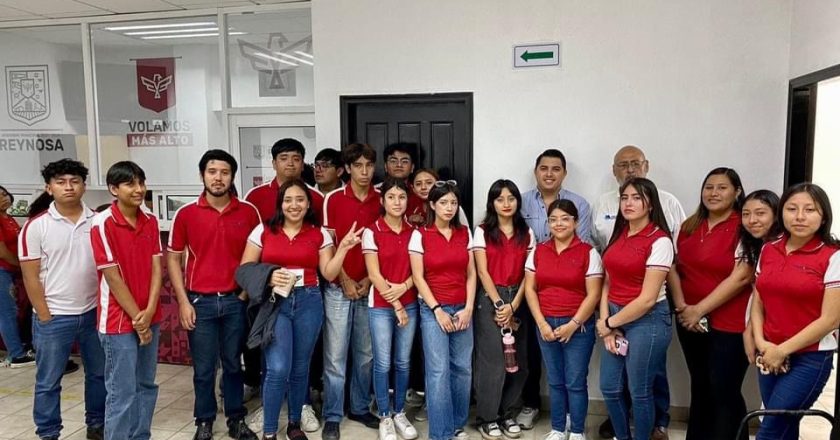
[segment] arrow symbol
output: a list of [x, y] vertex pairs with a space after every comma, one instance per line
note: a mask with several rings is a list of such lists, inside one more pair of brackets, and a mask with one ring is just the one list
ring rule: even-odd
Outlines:
[[528, 63], [530, 60], [543, 59], [550, 59], [554, 57], [554, 53], [550, 51], [540, 52], [530, 52], [527, 50], [521, 55], [521, 59]]

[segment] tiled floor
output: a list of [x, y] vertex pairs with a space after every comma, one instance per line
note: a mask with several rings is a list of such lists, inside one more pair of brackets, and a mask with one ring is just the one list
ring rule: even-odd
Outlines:
[[[190, 367], [160, 364], [158, 368], [157, 379], [160, 389], [151, 437], [156, 440], [191, 440], [194, 433], [192, 418], [192, 406], [194, 401], [192, 389], [192, 371]], [[37, 439], [32, 421], [32, 407], [34, 376], [35, 368], [13, 369], [1, 368], [0, 373], [0, 439]], [[63, 440], [85, 439], [83, 392], [83, 373], [79, 371], [64, 377], [62, 394]], [[829, 437], [830, 427], [826, 421], [810, 418], [802, 422], [801, 438], [805, 440], [824, 440]], [[377, 432], [357, 423], [345, 420], [341, 425], [342, 439], [377, 439]], [[831, 412], [834, 406], [836, 363], [835, 357], [835, 370], [815, 407]], [[535, 429], [524, 433], [523, 440], [540, 439], [550, 430], [546, 417], [542, 417]], [[589, 439], [597, 439], [597, 425], [603, 420], [603, 416], [592, 415], [587, 420], [587, 435]], [[676, 422], [670, 428], [670, 439], [675, 440], [684, 440], [685, 424]], [[216, 439], [227, 439], [223, 418], [220, 414], [214, 429]], [[427, 424], [419, 421], [416, 425], [422, 439], [426, 436]], [[471, 438], [477, 440], [481, 437], [476, 431], [469, 429]], [[252, 411], [260, 402], [255, 400], [247, 404]], [[320, 431], [308, 436], [314, 440], [320, 439]], [[281, 415], [281, 426], [285, 421]]]

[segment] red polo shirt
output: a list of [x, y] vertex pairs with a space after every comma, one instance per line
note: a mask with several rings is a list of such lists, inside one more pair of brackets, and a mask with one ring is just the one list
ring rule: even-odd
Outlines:
[[[362, 254], [373, 254], [378, 256], [380, 273], [389, 284], [401, 284], [411, 276], [411, 271], [408, 250], [408, 245], [414, 228], [404, 219], [400, 232], [394, 232], [381, 216], [377, 221], [363, 232], [362, 241]], [[369, 307], [392, 307], [390, 303], [385, 300], [374, 286], [373, 288], [374, 294], [369, 296]], [[415, 302], [417, 297], [417, 290], [412, 288], [400, 297], [400, 303], [404, 306]]]
[[[828, 245], [816, 237], [804, 246], [788, 254], [785, 247], [788, 239], [786, 235], [777, 240], [764, 245], [757, 265], [755, 286], [763, 303], [765, 318], [763, 329], [765, 338], [772, 343], [780, 344], [797, 334], [821, 315], [823, 299], [827, 289], [840, 289], [840, 253], [836, 247]], [[833, 350], [837, 348], [836, 332], [832, 331], [818, 342], [799, 351], [803, 352]], [[831, 294], [840, 294], [837, 290]]]
[[528, 256], [524, 269], [535, 274], [536, 288], [541, 311], [545, 316], [554, 317], [563, 317], [574, 316], [587, 294], [586, 287], [586, 279], [592, 277], [603, 277], [603, 271], [601, 259], [596, 249], [575, 236], [569, 246], [558, 253], [553, 239], [551, 239], [539, 244]]
[[[741, 222], [740, 212], [733, 211], [730, 216], [710, 229], [708, 220], [704, 220], [691, 235], [681, 229], [677, 242], [678, 253], [676, 257], [676, 265], [687, 304], [694, 305], [700, 302], [731, 274], [738, 260], [735, 257], [739, 242], [739, 230]], [[711, 327], [719, 331], [734, 333], [742, 333], [745, 329], [745, 318], [752, 287], [748, 285], [738, 294], [712, 312], [709, 317]]]
[[[669, 272], [672, 263], [674, 252], [672, 242], [667, 233], [651, 222], [634, 236], [628, 236], [629, 228], [625, 227], [619, 237], [605, 252], [603, 258], [603, 265], [609, 280], [609, 291], [608, 298], [610, 302], [623, 306], [637, 298], [641, 292], [647, 269]], [[663, 282], [657, 301], [665, 300], [665, 287]]]
[[[13, 255], [17, 255], [18, 251], [18, 236], [21, 230], [20, 227], [13, 217], [6, 215], [0, 216], [0, 240]], [[0, 268], [9, 272], [18, 272], [19, 268], [3, 260], [0, 260]]]
[[487, 261], [488, 271], [495, 285], [510, 287], [520, 285], [524, 276], [524, 264], [529, 252], [533, 249], [535, 240], [532, 231], [528, 228], [528, 240], [522, 243], [518, 243], [515, 237], [507, 238], [504, 233], [500, 233], [500, 243], [493, 243], [485, 236], [484, 225], [478, 225], [475, 230], [473, 238], [473, 250], [485, 252]]
[[255, 227], [249, 236], [247, 240], [262, 249], [261, 262], [277, 265], [287, 269], [303, 269], [303, 286], [309, 287], [318, 286], [317, 272], [319, 268], [320, 253], [333, 245], [332, 239], [327, 231], [323, 228], [304, 223], [300, 231], [294, 237], [289, 238], [280, 226], [275, 234], [267, 225], [261, 224]]
[[[357, 229], [370, 226], [379, 218], [380, 208], [380, 193], [372, 185], [369, 189], [367, 196], [364, 200], [360, 200], [353, 194], [352, 185], [349, 183], [342, 188], [337, 189], [331, 192], [326, 196], [324, 204], [324, 227], [335, 233], [335, 239], [338, 243], [349, 231], [355, 221]], [[347, 276], [358, 282], [366, 277], [367, 273], [361, 248], [357, 246], [350, 249], [345, 258], [342, 266]]]
[[[114, 266], [118, 266], [121, 275], [137, 305], [141, 310], [147, 308], [152, 280], [152, 264], [154, 258], [160, 258], [162, 254], [157, 218], [143, 207], [137, 214], [136, 226], [132, 227], [126, 220], [114, 201], [110, 207], [94, 217], [90, 235], [94, 258], [99, 272], [99, 291], [98, 324], [99, 332], [105, 334], [121, 334], [134, 332], [132, 324], [132, 317], [127, 314], [118, 303], [103, 275], [102, 269]], [[159, 303], [152, 321], [153, 325], [161, 321], [161, 309]]]
[[419, 222], [415, 222], [413, 226], [420, 226], [425, 224], [428, 202], [422, 199], [412, 191], [409, 192], [407, 203], [407, 208], [405, 216], [411, 223], [413, 217], [421, 219]]
[[[274, 215], [276, 211], [277, 201], [280, 186], [275, 178], [269, 182], [252, 188], [245, 196], [245, 200], [256, 207], [263, 222], [269, 221]], [[312, 201], [312, 208], [319, 222], [323, 223], [322, 212], [323, 214], [324, 196], [316, 189], [308, 186]]]
[[220, 212], [206, 201], [206, 193], [202, 193], [196, 201], [183, 206], [176, 213], [173, 219], [168, 245], [168, 251], [181, 254], [187, 249], [187, 259], [184, 275], [187, 290], [202, 293], [230, 292], [238, 288], [234, 278], [242, 256], [250, 232], [262, 222], [255, 206], [247, 202], [241, 202], [237, 197], [232, 197], [228, 205]]
[[468, 228], [463, 226], [453, 229], [449, 240], [437, 229], [436, 225], [420, 227], [413, 232], [409, 245], [409, 254], [423, 255], [424, 273], [424, 278], [436, 300], [440, 303], [446, 305], [457, 305], [466, 303], [466, 290], [467, 270], [469, 262], [469, 253], [473, 247], [471, 234]]

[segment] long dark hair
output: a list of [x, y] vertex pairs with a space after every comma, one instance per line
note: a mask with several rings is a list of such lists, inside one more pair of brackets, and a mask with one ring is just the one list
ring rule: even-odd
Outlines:
[[735, 170], [727, 167], [719, 167], [710, 171], [703, 180], [701, 187], [701, 195], [698, 207], [694, 214], [684, 221], [680, 229], [690, 235], [701, 225], [703, 221], [709, 218], [709, 210], [704, 204], [702, 199], [703, 189], [711, 176], [722, 175], [726, 176], [737, 192], [736, 198], [732, 209], [737, 212], [740, 211], [745, 199], [744, 191], [740, 177]]
[[[390, 177], [386, 177], [383, 182], [380, 188], [380, 198], [383, 203], [387, 192], [392, 189], [396, 188], [404, 192], [407, 197], [410, 193], [408, 187], [406, 183], [403, 179], [397, 179]], [[384, 217], [386, 214], [386, 212], [383, 204], [380, 208], [380, 215]], [[407, 209], [407, 202], [406, 204], [406, 211]]]
[[780, 235], [781, 231], [781, 227], [779, 221], [779, 198], [774, 192], [764, 189], [760, 189], [752, 192], [745, 197], [742, 207], [750, 200], [756, 200], [767, 206], [773, 214], [774, 221], [767, 233], [765, 237], [755, 238], [741, 223], [739, 230], [740, 243], [743, 251], [743, 256], [750, 265], [756, 266], [763, 244], [767, 241]]
[[30, 218], [34, 217], [49, 209], [50, 204], [53, 202], [54, 198], [46, 191], [44, 191], [34, 200], [30, 203], [28, 208], [27, 215]]
[[[620, 197], [628, 187], [632, 186], [642, 196], [643, 206], [649, 207], [649, 220], [657, 226], [671, 238], [671, 234], [667, 222], [666, 218], [662, 209], [657, 187], [651, 180], [639, 177], [633, 177], [624, 182], [619, 190]], [[620, 203], [613, 231], [604, 252], [618, 239], [628, 224], [621, 211]]]
[[[452, 193], [458, 202], [458, 207], [460, 211], [460, 196], [457, 186], [445, 182], [438, 187], [437, 183], [433, 186], [429, 193], [427, 201], [425, 203], [429, 206], [435, 203], [447, 194]], [[433, 209], [427, 209], [426, 214], [426, 226], [434, 226], [436, 213]], [[461, 225], [459, 217], [460, 212], [458, 210], [450, 221], [450, 226], [454, 228], [460, 227]]]
[[[832, 218], [832, 210], [829, 198], [823, 189], [819, 186], [815, 184], [806, 182], [794, 185], [784, 191], [780, 199], [778, 214], [779, 220], [783, 227], [782, 217], [785, 203], [795, 194], [806, 193], [812, 198], [817, 205], [822, 217], [822, 223], [815, 234], [818, 237], [826, 244], [834, 246], [840, 246], [840, 242], [831, 234]], [[789, 236], [789, 232], [785, 229], [784, 233]]]
[[308, 202], [308, 206], [302, 222], [315, 226], [320, 226], [312, 206], [312, 198], [308, 187], [302, 180], [297, 179], [286, 181], [287, 182], [280, 186], [276, 202], [275, 213], [267, 223], [272, 233], [277, 233], [279, 229], [283, 227], [285, 221], [285, 217], [283, 213], [282, 207], [285, 194], [289, 188], [296, 186], [303, 190]]
[[509, 190], [517, 202], [516, 209], [513, 216], [514, 242], [518, 245], [528, 245], [530, 238], [528, 231], [528, 226], [521, 213], [522, 205], [522, 199], [521, 194], [516, 184], [510, 180], [506, 179], [497, 179], [491, 186], [488, 191], [486, 207], [486, 214], [482, 226], [484, 230], [487, 241], [495, 245], [501, 244], [502, 238], [502, 232], [499, 228], [499, 216], [495, 209], [494, 201], [499, 197], [504, 189]]

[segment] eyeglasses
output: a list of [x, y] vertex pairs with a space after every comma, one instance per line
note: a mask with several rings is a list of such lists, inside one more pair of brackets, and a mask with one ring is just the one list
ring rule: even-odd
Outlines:
[[457, 187], [457, 182], [454, 180], [448, 180], [442, 181], [444, 180], [441, 180], [434, 182], [434, 186], [439, 188], [448, 185], [453, 187]]
[[641, 169], [647, 161], [645, 160], [641, 161], [635, 160], [634, 161], [624, 162], [620, 162], [615, 164], [616, 167], [623, 170], [636, 169]]
[[334, 166], [331, 162], [325, 161], [318, 161], [314, 162], [313, 167], [315, 169], [320, 169], [322, 170]]
[[403, 166], [410, 166], [412, 162], [410, 158], [401, 158], [391, 157], [387, 159], [387, 163], [392, 166], [402, 165]]

